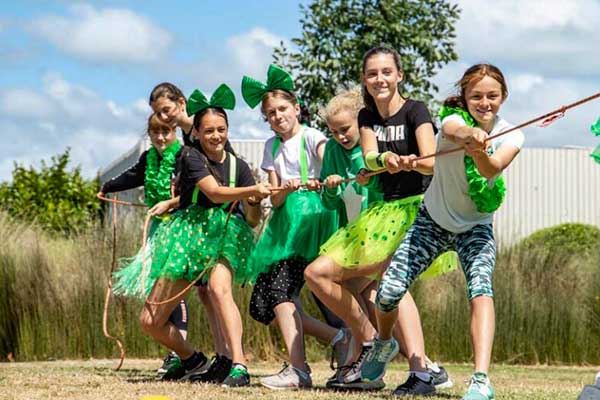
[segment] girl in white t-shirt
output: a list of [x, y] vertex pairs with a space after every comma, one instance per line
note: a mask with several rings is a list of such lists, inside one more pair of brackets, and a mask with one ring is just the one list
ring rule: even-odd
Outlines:
[[[380, 332], [390, 332], [396, 319], [396, 307], [412, 283], [442, 251], [453, 250], [457, 252], [466, 278], [468, 297], [471, 307], [471, 329], [475, 366], [464, 400], [477, 400], [493, 399], [495, 395], [488, 377], [495, 325], [492, 279], [496, 256], [496, 248], [492, 226], [492, 216], [503, 200], [505, 188], [501, 173], [512, 161], [519, 152], [524, 140], [522, 132], [518, 130], [492, 141], [485, 140], [490, 136], [510, 128], [510, 124], [499, 118], [498, 113], [508, 93], [504, 77], [497, 67], [487, 64], [478, 64], [468, 69], [458, 83], [459, 95], [446, 100], [440, 112], [442, 131], [437, 140], [437, 151], [460, 146], [464, 150], [437, 158], [433, 180], [425, 193], [424, 202], [415, 220], [392, 259], [379, 288], [376, 299]], [[427, 384], [415, 375], [410, 377], [408, 382], [397, 389], [398, 394], [428, 391]], [[420, 348], [409, 349], [409, 353], [424, 357], [424, 349]], [[381, 358], [377, 354], [372, 358], [376, 361]]]
[[249, 262], [254, 264], [253, 268], [262, 268], [265, 272], [259, 276], [254, 287], [250, 304], [250, 314], [256, 320], [266, 325], [276, 322], [280, 329], [288, 351], [291, 365], [286, 367], [278, 374], [260, 379], [262, 385], [274, 389], [306, 388], [312, 386], [310, 371], [305, 361], [303, 333], [307, 333], [329, 342], [334, 341], [342, 332], [310, 317], [303, 313], [299, 300], [300, 291], [304, 283], [304, 268], [318, 256], [319, 248], [336, 229], [336, 212], [325, 209], [316, 190], [320, 187], [318, 180], [327, 139], [320, 131], [303, 125], [299, 122], [300, 108], [297, 99], [293, 92], [294, 84], [290, 75], [278, 66], [270, 65], [268, 73], [268, 79], [266, 85], [246, 76], [242, 80], [242, 95], [251, 108], [261, 103], [262, 114], [276, 135], [266, 141], [261, 167], [268, 175], [270, 184], [283, 189], [272, 195], [273, 212], [267, 227], [258, 242]]

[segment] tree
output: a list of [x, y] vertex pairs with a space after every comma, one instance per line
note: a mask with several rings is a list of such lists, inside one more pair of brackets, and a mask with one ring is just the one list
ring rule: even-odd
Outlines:
[[15, 168], [12, 173], [12, 183], [5, 182], [0, 185], [0, 208], [6, 211], [13, 217], [30, 221], [35, 221], [48, 230], [66, 233], [73, 232], [80, 228], [84, 228], [90, 224], [98, 214], [100, 210], [100, 204], [95, 197], [99, 187], [98, 180], [86, 180], [81, 175], [79, 166], [70, 172], [66, 170], [69, 162], [69, 148], [62, 154], [51, 158], [51, 162], [49, 166], [43, 161], [39, 172], [32, 167], [26, 168], [15, 163]]
[[437, 70], [450, 61], [457, 60], [457, 55], [454, 50], [455, 29], [454, 25], [460, 14], [458, 7], [443, 0], [314, 0], [307, 6], [300, 5], [301, 13], [302, 36], [291, 41], [298, 48], [291, 52], [282, 43], [273, 53], [274, 61], [294, 74], [300, 98], [308, 101], [312, 116], [316, 113], [318, 106], [326, 103], [340, 87], [347, 87], [359, 82], [363, 54], [369, 49], [380, 44], [386, 44], [398, 50], [401, 56], [405, 75], [403, 94], [431, 103], [438, 88], [431, 81]]

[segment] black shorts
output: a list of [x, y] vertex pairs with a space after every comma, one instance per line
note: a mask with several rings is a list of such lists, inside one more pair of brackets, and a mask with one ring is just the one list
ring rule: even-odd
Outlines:
[[305, 259], [297, 258], [293, 258], [279, 261], [268, 273], [260, 274], [254, 286], [250, 302], [250, 314], [253, 319], [266, 325], [269, 325], [275, 317], [274, 308], [278, 305], [285, 302], [291, 302], [298, 297], [305, 282], [304, 277], [304, 270], [308, 264]]

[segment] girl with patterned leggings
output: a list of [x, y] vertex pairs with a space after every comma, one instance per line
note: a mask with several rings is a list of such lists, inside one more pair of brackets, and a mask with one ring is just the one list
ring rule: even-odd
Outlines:
[[[415, 220], [395, 253], [378, 289], [376, 300], [379, 337], [362, 370], [365, 377], [379, 374], [391, 360], [386, 345], [397, 317], [396, 308], [410, 286], [439, 253], [452, 249], [457, 251], [466, 280], [467, 295], [471, 306], [471, 336], [474, 354], [475, 370], [463, 400], [489, 400], [495, 397], [488, 375], [495, 327], [492, 278], [496, 257], [496, 246], [492, 227], [493, 213], [501, 204], [506, 189], [501, 174], [517, 155], [524, 141], [523, 133], [518, 130], [490, 141], [486, 140], [490, 136], [511, 128], [510, 124], [497, 115], [508, 94], [505, 78], [497, 67], [487, 64], [478, 64], [468, 69], [457, 83], [459, 95], [446, 99], [440, 113], [442, 132], [437, 141], [437, 150], [442, 151], [458, 146], [463, 150], [438, 157], [432, 182], [425, 193], [424, 201]], [[410, 360], [411, 372], [407, 381], [396, 389], [394, 394], [402, 396], [432, 394], [435, 390], [430, 380], [420, 372], [424, 370], [424, 347], [420, 344], [408, 350], [417, 356]]]

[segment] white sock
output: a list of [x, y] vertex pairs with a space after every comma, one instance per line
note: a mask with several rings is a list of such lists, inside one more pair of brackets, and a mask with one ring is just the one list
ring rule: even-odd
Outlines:
[[433, 363], [426, 363], [426, 367], [436, 373], [439, 373], [440, 371], [440, 369], [437, 363], [435, 362], [431, 362]]

